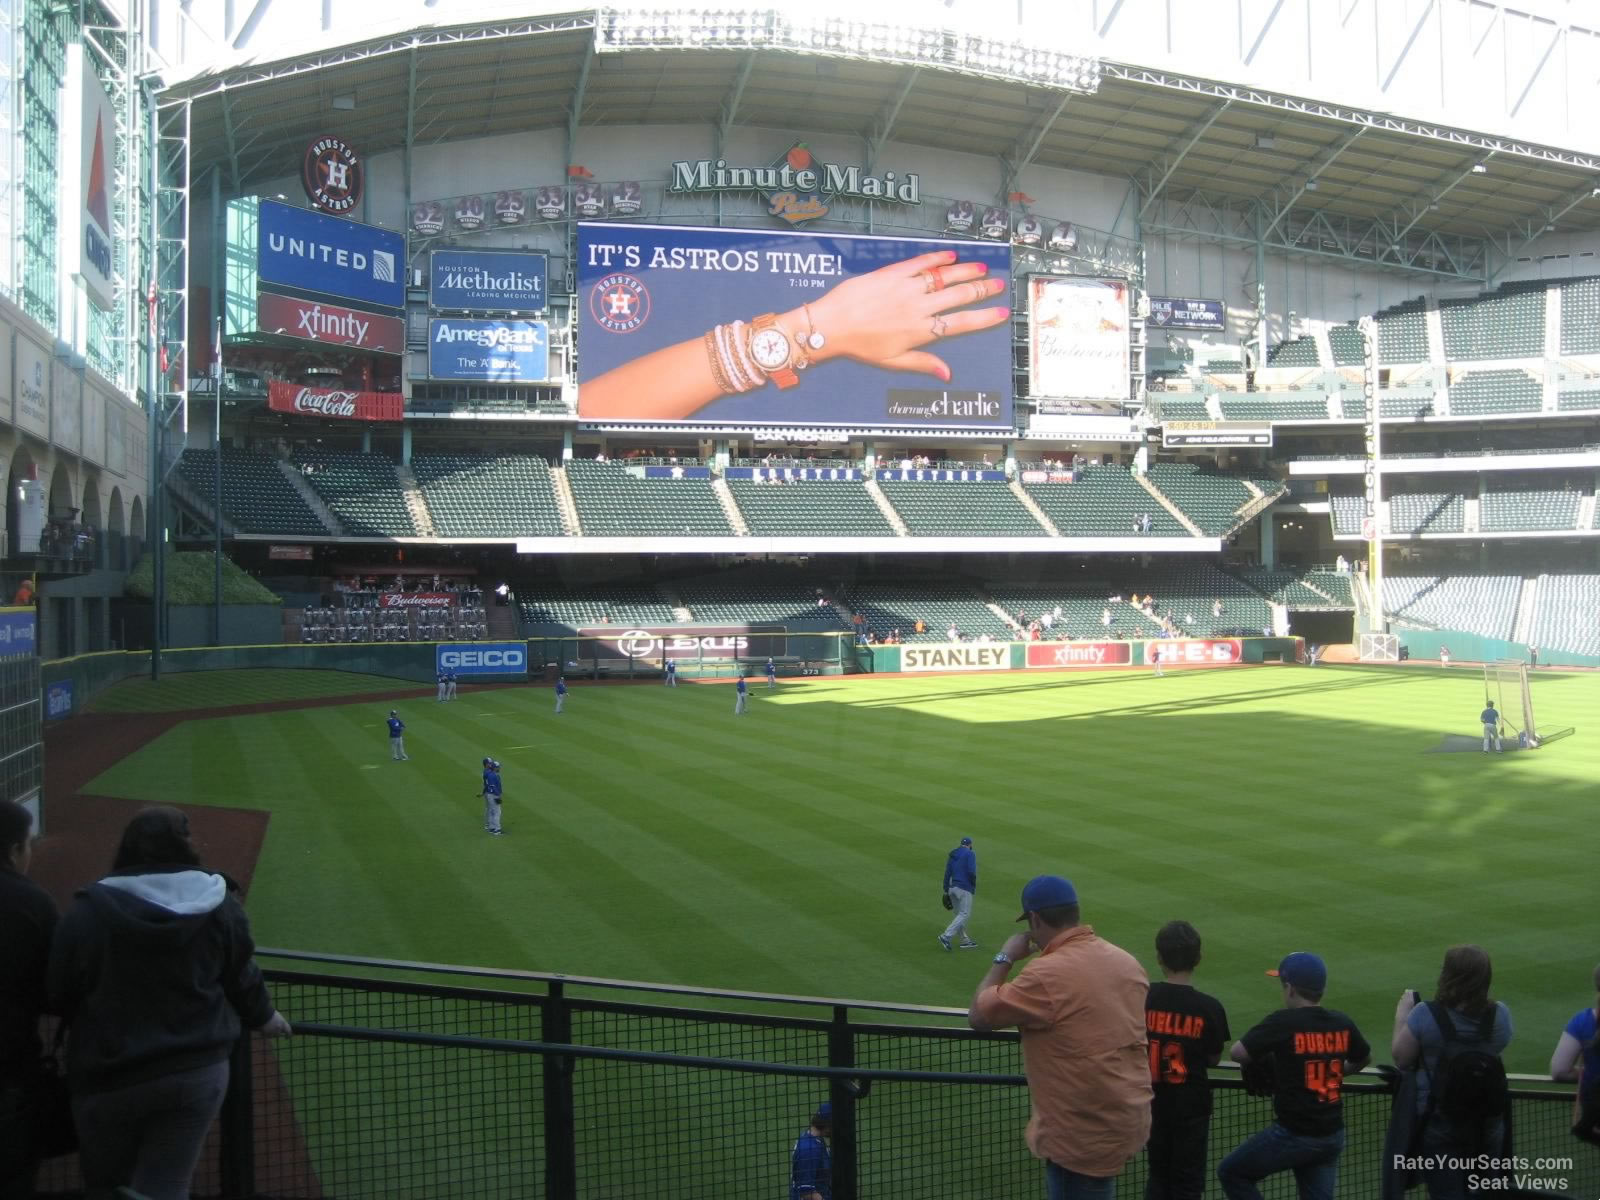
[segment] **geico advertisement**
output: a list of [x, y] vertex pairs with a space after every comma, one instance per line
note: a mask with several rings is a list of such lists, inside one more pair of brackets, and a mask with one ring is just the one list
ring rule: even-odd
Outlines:
[[1193, 639], [1164, 639], [1145, 642], [1145, 660], [1152, 663], [1209, 665], [1243, 662], [1242, 641], [1238, 639], [1204, 640]]
[[523, 642], [441, 644], [436, 647], [436, 671], [452, 671], [459, 675], [488, 674], [521, 674], [527, 671], [527, 651]]
[[1026, 665], [1030, 668], [1070, 668], [1127, 665], [1131, 663], [1131, 643], [1123, 641], [1095, 642], [1029, 643], [1026, 648]]
[[630, 225], [580, 222], [578, 246], [579, 416], [586, 419], [790, 423], [812, 426], [892, 422], [927, 427], [1008, 427], [1012, 424], [1009, 244], [810, 233]]
[[901, 651], [901, 670], [906, 672], [925, 671], [967, 671], [1008, 669], [1010, 661], [1010, 644], [995, 644], [958, 644], [919, 646], [902, 646]]

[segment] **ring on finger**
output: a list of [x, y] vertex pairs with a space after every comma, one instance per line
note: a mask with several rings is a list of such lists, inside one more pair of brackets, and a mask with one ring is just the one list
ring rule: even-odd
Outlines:
[[946, 335], [946, 323], [943, 316], [936, 316], [932, 319], [930, 331], [934, 339], [939, 339]]
[[918, 273], [923, 280], [925, 294], [932, 294], [941, 290], [945, 285], [939, 268], [931, 268]]

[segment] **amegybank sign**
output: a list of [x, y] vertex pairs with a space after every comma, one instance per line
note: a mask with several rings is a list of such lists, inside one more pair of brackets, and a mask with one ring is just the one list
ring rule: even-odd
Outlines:
[[1010, 661], [1010, 645], [1003, 644], [962, 644], [908, 645], [901, 648], [901, 670], [907, 672], [934, 671], [975, 671], [1008, 669]]

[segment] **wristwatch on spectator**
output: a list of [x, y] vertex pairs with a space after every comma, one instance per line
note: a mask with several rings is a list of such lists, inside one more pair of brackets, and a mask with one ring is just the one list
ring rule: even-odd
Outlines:
[[1009, 965], [1014, 961], [1002, 950], [996, 954], [992, 960], [994, 964], [1001, 965]]

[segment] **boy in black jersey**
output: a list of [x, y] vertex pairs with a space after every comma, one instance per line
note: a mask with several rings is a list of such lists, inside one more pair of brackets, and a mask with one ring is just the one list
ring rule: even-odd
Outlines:
[[1146, 1021], [1153, 1089], [1151, 1133], [1147, 1151], [1148, 1173], [1145, 1200], [1199, 1200], [1205, 1189], [1209, 1124], [1212, 1108], [1207, 1069], [1217, 1064], [1230, 1033], [1222, 1003], [1192, 987], [1190, 978], [1201, 957], [1201, 937], [1191, 924], [1180, 920], [1167, 923], [1156, 935], [1156, 952], [1165, 981], [1152, 983], [1146, 996]]
[[1282, 986], [1284, 1007], [1263, 1019], [1234, 1045], [1230, 1057], [1242, 1065], [1265, 1060], [1272, 1064], [1274, 1124], [1242, 1143], [1219, 1164], [1218, 1177], [1228, 1200], [1260, 1200], [1259, 1180], [1284, 1170], [1294, 1170], [1300, 1200], [1332, 1200], [1337, 1185], [1338, 1162], [1344, 1143], [1341, 1090], [1344, 1075], [1362, 1069], [1370, 1059], [1370, 1047], [1349, 1016], [1320, 1006], [1326, 983], [1326, 966], [1318, 955], [1299, 951], [1284, 957], [1278, 969], [1268, 971]]

